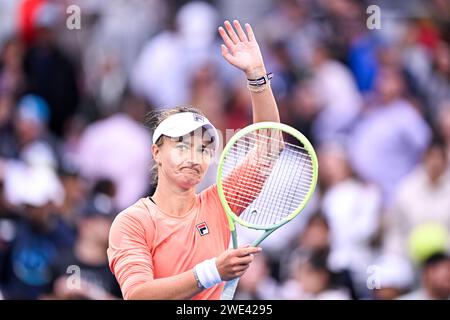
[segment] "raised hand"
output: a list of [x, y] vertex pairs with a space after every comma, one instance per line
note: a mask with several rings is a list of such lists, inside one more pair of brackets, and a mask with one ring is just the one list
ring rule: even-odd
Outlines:
[[248, 78], [258, 78], [265, 75], [266, 72], [262, 56], [259, 46], [256, 40], [251, 26], [247, 23], [245, 24], [246, 34], [237, 20], [233, 21], [234, 29], [229, 21], [224, 21], [224, 27], [219, 27], [218, 30], [224, 42], [221, 47], [223, 57], [232, 65], [240, 69], [245, 72]]

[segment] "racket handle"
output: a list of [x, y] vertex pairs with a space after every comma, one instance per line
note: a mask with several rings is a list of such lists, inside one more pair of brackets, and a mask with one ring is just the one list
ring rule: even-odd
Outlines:
[[235, 279], [228, 281], [225, 285], [221, 296], [221, 300], [233, 300], [234, 294], [235, 292], [240, 278], [235, 278]]

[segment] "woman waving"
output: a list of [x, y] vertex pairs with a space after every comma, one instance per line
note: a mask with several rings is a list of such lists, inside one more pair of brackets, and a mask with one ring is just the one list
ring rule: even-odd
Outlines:
[[[216, 129], [198, 109], [191, 107], [176, 107], [157, 114], [150, 121], [154, 131], [151, 149], [155, 164], [155, 176], [158, 184], [152, 197], [143, 198], [120, 213], [114, 221], [110, 232], [108, 254], [110, 267], [118, 281], [125, 299], [219, 299], [223, 288], [223, 282], [242, 276], [260, 248], [248, 247], [229, 249], [230, 234], [226, 215], [218, 196], [216, 185], [212, 186], [197, 195], [195, 189], [204, 176], [218, 146], [219, 136]], [[224, 59], [245, 73], [252, 103], [253, 122], [268, 121], [279, 122], [279, 113], [270, 85], [271, 74], [267, 74], [259, 46], [249, 24], [245, 24], [245, 31], [236, 19], [232, 25], [228, 20], [218, 30], [224, 42], [221, 48]]]

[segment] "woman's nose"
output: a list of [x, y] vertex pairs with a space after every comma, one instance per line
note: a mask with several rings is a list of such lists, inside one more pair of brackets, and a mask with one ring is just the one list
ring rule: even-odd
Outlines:
[[201, 154], [200, 154], [193, 148], [192, 148], [189, 153], [189, 162], [193, 163], [194, 164], [200, 164], [202, 160], [201, 158]]

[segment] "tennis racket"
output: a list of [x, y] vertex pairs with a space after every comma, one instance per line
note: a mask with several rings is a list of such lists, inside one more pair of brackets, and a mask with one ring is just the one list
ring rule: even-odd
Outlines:
[[[316, 154], [312, 146], [305, 136], [295, 129], [285, 124], [273, 122], [260, 122], [248, 126], [236, 133], [227, 144], [219, 160], [217, 179], [217, 187], [220, 200], [228, 218], [232, 238], [233, 248], [238, 248], [238, 242], [236, 228], [236, 223], [248, 228], [265, 231], [262, 235], [250, 245], [257, 246], [273, 232], [293, 219], [303, 210], [314, 192], [318, 175], [318, 164]], [[226, 283], [221, 298], [223, 300], [232, 300], [240, 278], [236, 278]]]

